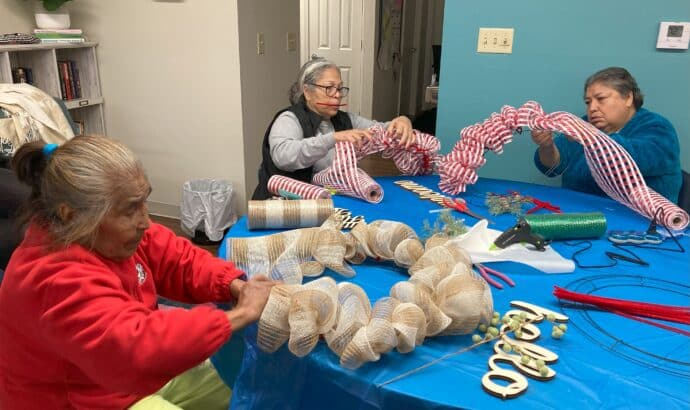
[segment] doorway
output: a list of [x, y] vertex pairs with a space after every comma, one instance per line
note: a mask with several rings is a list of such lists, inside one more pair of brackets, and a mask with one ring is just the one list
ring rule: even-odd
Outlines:
[[[435, 71], [432, 45], [441, 45], [443, 18], [444, 0], [300, 0], [301, 58], [302, 64], [314, 54], [331, 59], [338, 64], [343, 72], [343, 79], [351, 89], [348, 104], [348, 110], [379, 121], [387, 121], [399, 115], [406, 115], [415, 121], [427, 117], [435, 108], [435, 102], [425, 97], [429, 95], [426, 89], [432, 82], [432, 75]], [[396, 45], [386, 44], [386, 56], [379, 56], [385, 41], [398, 38]], [[435, 128], [435, 114], [433, 124]]]

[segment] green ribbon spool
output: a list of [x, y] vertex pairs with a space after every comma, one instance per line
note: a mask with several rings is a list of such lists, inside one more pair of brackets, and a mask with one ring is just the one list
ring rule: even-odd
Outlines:
[[555, 214], [533, 215], [525, 215], [524, 218], [529, 225], [532, 232], [539, 235], [545, 240], [564, 240], [573, 239], [596, 238], [600, 237], [606, 232], [607, 224], [604, 214], [600, 212], [593, 212], [589, 213], [571, 213]]

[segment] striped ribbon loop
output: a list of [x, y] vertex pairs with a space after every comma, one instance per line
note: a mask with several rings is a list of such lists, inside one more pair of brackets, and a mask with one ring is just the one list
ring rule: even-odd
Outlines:
[[467, 185], [475, 183], [477, 179], [476, 170], [484, 164], [484, 150], [489, 149], [497, 153], [501, 153], [505, 144], [511, 141], [513, 133], [521, 127], [551, 131], [568, 135], [583, 146], [586, 161], [598, 186], [613, 199], [639, 213], [649, 219], [655, 218], [661, 209], [662, 221], [667, 227], [678, 230], [685, 229], [690, 221], [688, 214], [680, 208], [647, 186], [638, 167], [628, 152], [616, 142], [591, 124], [570, 113], [564, 112], [555, 112], [547, 115], [537, 102], [529, 101], [517, 109], [510, 106], [504, 106], [500, 114], [494, 113], [485, 121], [465, 128], [461, 131], [461, 138], [450, 153], [439, 158], [437, 165], [440, 178], [439, 187], [443, 192], [454, 195], [465, 191]]
[[371, 203], [379, 203], [383, 198], [383, 189], [369, 175], [357, 166], [357, 160], [371, 154], [381, 152], [383, 158], [391, 158], [399, 170], [405, 175], [423, 175], [430, 174], [435, 170], [440, 143], [436, 137], [414, 130], [415, 140], [409, 147], [405, 147], [379, 124], [368, 129], [372, 134], [373, 138], [364, 142], [359, 148], [348, 142], [336, 142], [333, 164], [315, 175], [312, 179], [313, 183], [334, 189], [339, 193], [359, 198]]

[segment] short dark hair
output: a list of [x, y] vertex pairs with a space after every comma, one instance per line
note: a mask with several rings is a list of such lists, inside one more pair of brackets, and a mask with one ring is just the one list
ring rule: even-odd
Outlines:
[[637, 84], [635, 79], [625, 68], [619, 67], [609, 67], [592, 74], [586, 81], [584, 87], [584, 92], [586, 93], [588, 88], [595, 83], [602, 83], [614, 89], [624, 97], [631, 93], [633, 96], [633, 103], [636, 109], [640, 109], [644, 102], [644, 97]]

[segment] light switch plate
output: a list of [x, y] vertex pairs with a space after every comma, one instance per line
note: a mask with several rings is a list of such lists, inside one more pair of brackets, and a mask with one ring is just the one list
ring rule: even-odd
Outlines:
[[258, 34], [257, 32], [257, 54], [260, 55], [264, 55], [265, 53], [265, 42], [264, 33], [259, 32]]
[[287, 32], [286, 41], [287, 41], [286, 46], [287, 51], [289, 52], [293, 52], [297, 50], [297, 34], [294, 32]]
[[480, 28], [478, 37], [477, 52], [482, 53], [500, 53], [511, 54], [513, 45], [514, 32], [514, 28]]
[[690, 22], [661, 22], [659, 28], [656, 49], [687, 49], [690, 41]]

